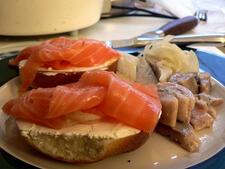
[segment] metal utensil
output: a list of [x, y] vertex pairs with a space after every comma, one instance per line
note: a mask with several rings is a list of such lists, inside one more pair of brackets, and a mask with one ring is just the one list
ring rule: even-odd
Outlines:
[[[188, 16], [183, 18], [174, 20], [153, 31], [149, 32], [146, 33], [142, 35], [127, 41], [123, 41], [119, 40], [115, 41], [108, 41], [106, 42], [108, 45], [114, 47], [112, 48], [126, 47], [127, 42], [134, 42], [139, 41], [139, 38], [156, 38], [163, 37], [167, 35], [177, 35], [182, 34], [194, 28], [198, 23], [198, 19], [194, 16]], [[122, 42], [126, 42], [125, 44]], [[129, 45], [127, 46], [131, 46], [133, 45]]]
[[[225, 33], [218, 33], [216, 34], [198, 34], [182, 35], [178, 35], [171, 38], [170, 42], [173, 43], [180, 45], [189, 45], [193, 44], [198, 43], [198, 45], [204, 45], [209, 44], [215, 46], [225, 46]], [[158, 41], [163, 39], [163, 37], [146, 37], [140, 36], [140, 37], [124, 40], [118, 40], [106, 41], [105, 43], [109, 46], [113, 48], [133, 47], [142, 47], [153, 41]]]
[[201, 21], [205, 21], [206, 23], [207, 19], [207, 12], [209, 11], [205, 10], [199, 10], [195, 12], [194, 16], [195, 16]]

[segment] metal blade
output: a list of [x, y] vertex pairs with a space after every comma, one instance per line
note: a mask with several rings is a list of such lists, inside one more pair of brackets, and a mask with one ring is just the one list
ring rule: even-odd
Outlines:
[[[175, 36], [169, 41], [172, 43], [174, 43], [180, 45], [189, 45], [198, 43], [198, 45], [206, 45], [204, 44], [215, 46], [224, 46], [225, 44], [225, 34], [221, 33], [222, 34], [207, 34], [181, 35]], [[113, 48], [133, 47], [142, 47], [154, 41], [159, 41], [164, 39], [163, 37], [159, 37], [153, 36], [154, 37], [149, 36], [145, 37], [142, 36], [140, 37], [129, 39], [123, 40], [119, 40], [105, 41], [106, 44]]]

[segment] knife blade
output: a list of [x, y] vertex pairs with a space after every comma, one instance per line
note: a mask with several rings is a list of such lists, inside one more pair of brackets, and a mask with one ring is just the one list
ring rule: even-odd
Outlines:
[[[180, 45], [188, 45], [195, 44], [202, 45], [225, 46], [225, 33], [216, 33], [214, 34], [195, 34], [183, 35], [179, 35], [175, 36], [170, 39], [170, 42], [173, 43]], [[117, 40], [105, 41], [105, 43], [109, 46], [113, 48], [136, 47], [142, 47], [154, 41], [158, 41], [163, 40], [164, 37], [153, 37], [147, 36], [145, 37], [142, 35], [139, 37], [129, 39], [121, 40]]]

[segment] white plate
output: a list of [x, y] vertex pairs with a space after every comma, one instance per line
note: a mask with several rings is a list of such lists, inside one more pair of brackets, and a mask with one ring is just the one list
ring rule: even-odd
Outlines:
[[[218, 115], [212, 129], [206, 129], [196, 134], [201, 138], [202, 144], [199, 153], [189, 153], [184, 150], [174, 143], [170, 141], [166, 138], [154, 133], [143, 146], [136, 150], [132, 152], [126, 153], [112, 157], [96, 163], [90, 164], [81, 164], [83, 165], [65, 163], [53, 160], [37, 152], [27, 145], [15, 129], [14, 127], [6, 128], [6, 123], [9, 123], [8, 117], [0, 109], [0, 147], [10, 154], [21, 160], [26, 162], [32, 165], [43, 168], [56, 169], [101, 169], [105, 168], [109, 169], [120, 168], [125, 169], [129, 168], [130, 169], [163, 168], [185, 168], [196, 164], [203, 161], [216, 154], [220, 150], [224, 148], [225, 142], [225, 104], [221, 105], [223, 106], [218, 107]], [[16, 78], [10, 81], [1, 87], [0, 88], [0, 107], [2, 107], [5, 102], [17, 95], [18, 83], [18, 79]], [[225, 88], [220, 84], [214, 80], [215, 84], [213, 87], [212, 95], [221, 97], [225, 99]], [[11, 134], [9, 135], [6, 134], [6, 130], [9, 130]]]

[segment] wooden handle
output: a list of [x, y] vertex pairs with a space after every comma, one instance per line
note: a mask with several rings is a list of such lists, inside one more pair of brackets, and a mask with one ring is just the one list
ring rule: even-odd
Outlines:
[[194, 28], [198, 23], [198, 19], [194, 16], [189, 16], [179, 19], [177, 19], [168, 23], [165, 25], [164, 25], [155, 31], [157, 34], [170, 35], [175, 35], [182, 34]]

